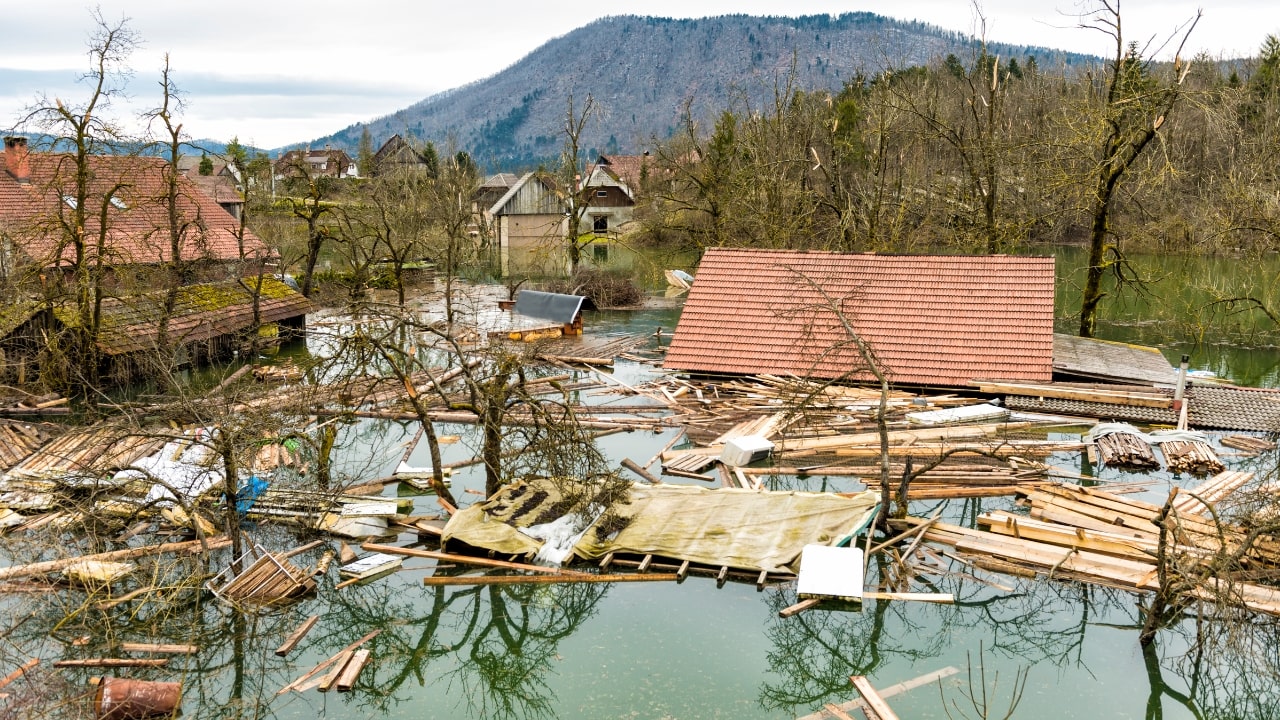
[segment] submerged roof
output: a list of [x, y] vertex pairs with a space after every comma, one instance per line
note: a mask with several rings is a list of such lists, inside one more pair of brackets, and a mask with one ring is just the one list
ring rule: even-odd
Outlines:
[[1087, 338], [1063, 334], [1054, 334], [1053, 372], [1066, 376], [1088, 378], [1114, 382], [1136, 382], [1154, 384], [1176, 384], [1177, 372], [1158, 348]]
[[[254, 325], [253, 291], [257, 278], [251, 277], [182, 287], [178, 290], [168, 328], [170, 341], [177, 344], [197, 342], [248, 329]], [[158, 291], [138, 296], [108, 299], [103, 303], [101, 329], [97, 343], [107, 355], [115, 355], [156, 349], [167, 291]], [[303, 316], [315, 308], [307, 298], [274, 277], [264, 277], [259, 295], [259, 319], [261, 323], [271, 323]], [[63, 323], [72, 324], [77, 320], [74, 311], [67, 306], [54, 312]]]
[[[583, 559], [596, 559], [613, 552], [654, 555], [717, 567], [724, 566], [753, 571], [792, 572], [805, 544], [834, 544], [863, 528], [877, 509], [877, 493], [869, 491], [847, 497], [831, 493], [761, 491], [740, 489], [711, 489], [677, 484], [635, 485], [629, 487], [626, 499], [613, 505], [605, 515], [596, 518], [583, 534], [572, 541], [572, 553]], [[491, 498], [456, 512], [445, 527], [443, 541], [460, 540], [472, 546], [505, 554], [521, 554], [540, 550], [544, 542], [528, 533], [530, 526], [548, 524], [567, 514], [579, 512], [580, 508], [567, 507], [559, 484], [546, 478], [526, 478], [506, 485]]]
[[710, 248], [703, 257], [664, 362], [665, 368], [699, 372], [738, 374], [785, 373], [823, 378], [873, 379], [840, 319], [842, 315], [871, 350], [893, 383], [960, 387], [977, 378], [1046, 382], [1052, 378], [1053, 351], [1054, 258], [1045, 257], [981, 256], [917, 256]]

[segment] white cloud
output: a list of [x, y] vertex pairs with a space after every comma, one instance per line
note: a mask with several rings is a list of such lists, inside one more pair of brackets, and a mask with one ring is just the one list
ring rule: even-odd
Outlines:
[[[333, 0], [222, 0], [215, 5], [153, 0], [101, 0], [102, 15], [110, 22], [125, 17], [144, 43], [130, 60], [137, 73], [131, 89], [136, 98], [152, 95], [165, 52], [169, 52], [177, 81], [189, 94], [191, 109], [186, 123], [194, 136], [256, 135], [265, 145], [277, 146], [327, 134], [354, 122], [386, 114], [431, 94], [497, 73], [553, 37], [563, 35], [605, 14], [695, 17], [727, 14], [794, 15], [866, 11], [919, 20], [966, 33], [979, 30], [972, 5], [962, 0], [907, 0], [889, 5], [877, 0], [662, 0], [591, 5], [569, 0], [541, 0], [535, 3], [498, 0], [482, 5], [414, 0], [369, 0], [355, 4]], [[47, 0], [5, 8], [0, 59], [0, 126], [10, 125], [39, 89], [54, 94], [74, 93], [74, 77], [87, 66], [85, 51], [93, 23], [81, 0]], [[987, 0], [983, 4], [989, 39], [1104, 55], [1109, 50], [1105, 36], [1078, 28], [1079, 7], [1073, 0]], [[1280, 33], [1280, 4], [1269, 0], [1225, 0], [1207, 8], [1188, 48], [1224, 57], [1255, 54], [1267, 33]], [[1197, 4], [1180, 0], [1129, 0], [1122, 5], [1126, 34], [1133, 39], [1164, 38], [1195, 14]]]

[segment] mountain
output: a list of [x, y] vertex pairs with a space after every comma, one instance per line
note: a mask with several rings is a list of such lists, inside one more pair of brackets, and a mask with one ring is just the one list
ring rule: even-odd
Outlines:
[[[552, 162], [560, 151], [568, 98], [572, 95], [578, 104], [590, 93], [605, 112], [587, 128], [581, 145], [587, 157], [601, 152], [633, 154], [676, 130], [686, 107], [702, 122], [715, 117], [735, 98], [748, 97], [756, 108], [773, 95], [775, 85], [786, 80], [794, 64], [797, 88], [839, 90], [855, 73], [874, 74], [882, 70], [929, 63], [953, 53], [968, 65], [978, 44], [973, 37], [918, 22], [900, 21], [865, 12], [793, 18], [735, 15], [695, 19], [622, 16], [605, 18], [549, 41], [512, 66], [488, 78], [432, 96], [402, 110], [313, 141], [312, 146], [330, 144], [354, 152], [364, 127], [369, 129], [376, 147], [395, 133], [433, 141], [439, 148], [464, 149], [488, 170], [516, 170]], [[1037, 47], [989, 44], [989, 51], [1004, 58], [1034, 58], [1041, 68], [1086, 62], [1093, 58]]]

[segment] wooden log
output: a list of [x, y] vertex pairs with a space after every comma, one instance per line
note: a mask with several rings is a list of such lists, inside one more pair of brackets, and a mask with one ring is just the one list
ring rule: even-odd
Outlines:
[[90, 658], [88, 659], [67, 659], [55, 661], [52, 666], [60, 668], [73, 667], [106, 668], [139, 667], [164, 667], [170, 662], [168, 658], [149, 659], [131, 658]]
[[582, 575], [586, 573], [557, 568], [498, 560], [444, 552], [385, 545], [369, 542], [362, 544], [363, 549], [373, 552], [377, 552], [415, 557], [443, 560], [464, 564], [550, 574], [575, 575]]
[[319, 615], [312, 615], [296, 628], [275, 651], [276, 656], [286, 657], [301, 641], [310, 631], [315, 625], [319, 619]]
[[676, 581], [680, 579], [677, 574], [655, 573], [616, 573], [606, 574], [514, 575], [433, 576], [424, 578], [424, 585], [431, 586], [479, 585], [509, 585], [532, 584], [644, 582]]
[[647, 470], [629, 458], [625, 458], [621, 461], [621, 465], [635, 473], [652, 484], [662, 484], [661, 479], [653, 475]]
[[23, 664], [0, 680], [0, 689], [9, 685], [21, 677], [26, 673], [38, 665], [40, 661], [38, 658], [31, 658]]
[[197, 653], [199, 648], [195, 645], [187, 644], [174, 644], [132, 643], [123, 643], [121, 647], [124, 652], [145, 652], [167, 654], [183, 654], [188, 655]]
[[855, 675], [850, 677], [850, 681], [862, 696], [879, 720], [898, 720], [897, 715], [865, 676]]
[[[160, 554], [185, 552], [192, 553], [201, 552], [204, 544], [199, 540], [194, 540], [145, 546], [95, 554], [0, 568], [0, 580], [6, 580], [61, 571], [67, 567], [83, 561], [113, 562]], [[210, 550], [226, 547], [231, 544], [230, 539], [223, 536], [208, 538], [205, 542]]]

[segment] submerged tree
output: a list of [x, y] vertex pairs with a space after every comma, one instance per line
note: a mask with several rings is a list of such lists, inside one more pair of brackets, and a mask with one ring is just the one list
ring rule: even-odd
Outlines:
[[1136, 282], [1113, 230], [1111, 219], [1122, 179], [1157, 137], [1182, 95], [1182, 87], [1191, 65], [1181, 57], [1182, 49], [1200, 17], [1198, 12], [1180, 36], [1168, 78], [1158, 78], [1144, 49], [1127, 40], [1122, 30], [1119, 0], [1101, 0], [1101, 7], [1086, 26], [1101, 32], [1114, 42], [1114, 54], [1106, 65], [1105, 87], [1097, 113], [1098, 138], [1095, 153], [1093, 190], [1089, 199], [1089, 254], [1081, 302], [1079, 335], [1091, 338], [1095, 333], [1099, 306], [1108, 293], [1101, 287], [1104, 276], [1112, 274], [1119, 286]]

